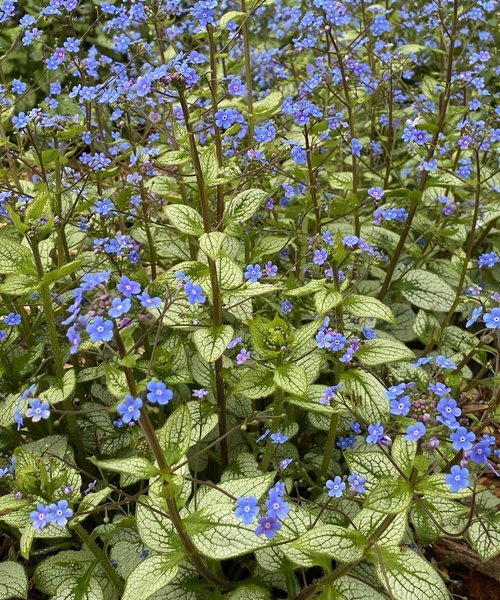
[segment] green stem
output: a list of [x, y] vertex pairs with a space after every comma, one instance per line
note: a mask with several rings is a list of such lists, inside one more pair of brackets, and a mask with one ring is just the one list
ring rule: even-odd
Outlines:
[[337, 432], [338, 425], [339, 421], [339, 414], [334, 413], [331, 417], [330, 425], [327, 440], [320, 471], [320, 478], [325, 479], [328, 473], [329, 464], [335, 447], [335, 443]]
[[109, 578], [113, 583], [118, 593], [121, 595], [123, 591], [123, 582], [113, 567], [106, 552], [100, 548], [80, 523], [73, 523], [72, 526], [73, 529], [97, 560], [99, 566], [103, 568]]

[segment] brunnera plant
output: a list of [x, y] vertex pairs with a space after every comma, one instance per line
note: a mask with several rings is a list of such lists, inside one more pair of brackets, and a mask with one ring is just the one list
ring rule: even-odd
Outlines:
[[449, 599], [445, 577], [434, 565], [428, 547], [444, 536], [466, 541], [484, 561], [500, 551], [500, 521], [491, 484], [498, 471], [495, 444], [500, 352], [498, 116], [494, 0], [371, 3], [363, 0], [120, 1], [4, 0], [0, 3], [0, 298], [0, 526], [3, 534], [0, 598], [165, 600], [356, 599]]

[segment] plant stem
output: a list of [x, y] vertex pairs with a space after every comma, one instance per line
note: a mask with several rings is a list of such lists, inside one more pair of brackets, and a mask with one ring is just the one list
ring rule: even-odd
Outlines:
[[339, 421], [339, 414], [335, 413], [331, 417], [330, 425], [327, 440], [320, 471], [320, 478], [325, 479], [328, 473], [328, 469], [331, 458], [335, 447], [335, 443], [337, 432], [338, 425]]
[[[284, 394], [282, 388], [277, 388], [275, 396], [274, 409], [274, 416], [278, 417], [282, 414], [283, 408]], [[272, 441], [269, 436], [267, 443], [262, 463], [262, 470], [265, 471], [269, 470], [270, 462], [272, 457], [273, 445]], [[279, 428], [279, 418], [272, 419], [271, 429], [271, 433], [276, 433]]]
[[[199, 193], [202, 216], [205, 233], [210, 233], [212, 230], [209, 201], [207, 196], [206, 187], [195, 136], [190, 119], [188, 107], [182, 86], [178, 86], [179, 98], [189, 140], [192, 161], [195, 172]], [[226, 468], [229, 463], [228, 447], [226, 434], [227, 430], [226, 402], [222, 366], [222, 357], [215, 362], [215, 378], [216, 394], [219, 416], [219, 436], [221, 440], [221, 453], [222, 469]], [[212, 318], [214, 327], [220, 327], [223, 323], [222, 302], [221, 298], [216, 264], [214, 260], [207, 256], [212, 292]]]
[[252, 70], [250, 50], [250, 42], [248, 24], [248, 17], [245, 0], [241, 0], [241, 10], [245, 13], [245, 17], [242, 26], [244, 50], [245, 72], [246, 79], [247, 97], [248, 125], [248, 138], [249, 142], [248, 145], [251, 146], [253, 142], [254, 134], [253, 98], [253, 93]]
[[100, 548], [80, 523], [73, 523], [71, 526], [96, 559], [99, 566], [103, 568], [109, 578], [113, 583], [118, 593], [121, 595], [123, 591], [123, 582], [113, 567], [106, 552]]

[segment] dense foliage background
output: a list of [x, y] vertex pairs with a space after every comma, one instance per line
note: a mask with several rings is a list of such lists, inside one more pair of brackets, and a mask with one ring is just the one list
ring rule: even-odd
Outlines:
[[457, 591], [452, 575], [436, 563], [431, 546], [440, 540], [457, 541], [478, 561], [493, 559], [500, 551], [500, 525], [494, 488], [498, 465], [496, 409], [500, 390], [499, 129], [496, 1], [480, 1], [250, 0], [20, 1], [0, 2], [0, 528], [0, 599], [165, 600], [320, 598], [324, 600], [444, 600]]

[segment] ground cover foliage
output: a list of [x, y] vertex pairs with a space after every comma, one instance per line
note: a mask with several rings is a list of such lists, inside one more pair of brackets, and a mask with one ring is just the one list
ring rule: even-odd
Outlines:
[[320, 0], [162, 1], [3, 0], [0, 4], [0, 520], [1, 533], [0, 598], [116, 600], [321, 598], [325, 600], [449, 598], [447, 574], [434, 562], [428, 548], [441, 539], [461, 540], [485, 562], [499, 553], [500, 528], [494, 484], [498, 468], [495, 412], [499, 395], [500, 301], [498, 140], [496, 2]]

